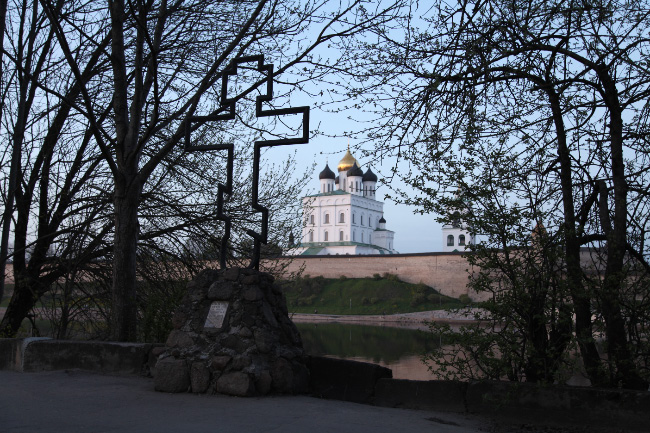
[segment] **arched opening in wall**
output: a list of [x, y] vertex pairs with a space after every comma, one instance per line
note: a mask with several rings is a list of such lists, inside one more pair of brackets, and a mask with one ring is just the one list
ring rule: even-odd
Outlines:
[[352, 236], [352, 241], [356, 241], [356, 233], [357, 232], [353, 231]]
[[452, 235], [448, 235], [447, 238], [447, 246], [454, 246], [454, 236]]
[[364, 232], [361, 232], [361, 242], [364, 242]]
[[364, 217], [362, 214], [360, 217], [360, 225], [363, 226], [364, 222]]
[[369, 234], [368, 243], [371, 244], [372, 244], [372, 236], [373, 235]]
[[356, 216], [353, 212], [352, 217], [352, 223], [355, 224], [355, 218], [356, 220], [355, 216]]
[[461, 246], [465, 246], [465, 235], [459, 235], [458, 241], [458, 245]]
[[313, 225], [315, 224], [315, 217], [312, 213], [312, 215], [310, 215], [310, 224]]
[[314, 235], [313, 231], [310, 231], [309, 234], [309, 242], [313, 242], [314, 238], [313, 240], [314, 237], [313, 235]]
[[344, 239], [344, 233], [345, 232], [341, 231], [339, 233], [339, 241], [343, 241]]
[[344, 223], [345, 221], [345, 215], [342, 211], [339, 216], [339, 223]]
[[328, 241], [328, 231], [324, 231], [324, 241]]
[[329, 215], [327, 212], [324, 217], [324, 222], [325, 224], [329, 224]]

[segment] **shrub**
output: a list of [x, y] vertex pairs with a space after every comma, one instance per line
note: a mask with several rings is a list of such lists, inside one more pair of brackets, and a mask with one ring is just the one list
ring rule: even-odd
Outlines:
[[459, 296], [459, 298], [460, 302], [466, 305], [471, 303], [471, 301], [470, 297], [466, 294], [463, 294]]
[[418, 293], [414, 295], [410, 303], [410, 305], [414, 307], [423, 303], [426, 302], [427, 299], [425, 295], [423, 294]]

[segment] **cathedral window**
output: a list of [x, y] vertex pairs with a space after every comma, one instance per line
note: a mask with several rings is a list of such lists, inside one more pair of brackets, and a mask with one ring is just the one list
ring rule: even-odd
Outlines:
[[452, 235], [448, 235], [447, 238], [447, 246], [454, 246], [454, 236]]
[[309, 242], [313, 242], [313, 231], [310, 231], [309, 234]]
[[356, 241], [356, 233], [357, 232], [353, 231], [352, 236], [352, 241]]
[[360, 225], [362, 225], [363, 227], [364, 222], [363, 224], [364, 218], [362, 214], [360, 217]]
[[342, 211], [339, 216], [339, 223], [344, 223], [345, 221], [345, 215]]
[[353, 224], [357, 223], [355, 221], [355, 216], [356, 216], [353, 212], [352, 217], [352, 222]]
[[310, 224], [313, 225], [315, 224], [315, 217], [316, 216], [312, 215], [310, 217]]
[[458, 241], [458, 245], [461, 246], [465, 246], [465, 236], [463, 235], [459, 235]]
[[329, 215], [327, 212], [325, 215], [325, 220], [324, 222], [325, 224], [329, 224], [330, 220], [329, 222]]
[[345, 232], [341, 231], [339, 233], [339, 241], [343, 241], [344, 239], [344, 233]]
[[361, 242], [364, 242], [364, 232], [362, 232], [361, 235]]
[[325, 231], [324, 234], [324, 241], [328, 241], [328, 231]]

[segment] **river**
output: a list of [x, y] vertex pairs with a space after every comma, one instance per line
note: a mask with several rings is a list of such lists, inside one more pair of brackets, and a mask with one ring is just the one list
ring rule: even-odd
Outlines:
[[434, 349], [439, 343], [435, 336], [428, 332], [414, 329], [341, 323], [296, 323], [302, 337], [304, 348], [309, 355], [326, 356], [372, 363], [384, 366], [392, 370], [394, 379], [429, 380], [435, 379], [421, 360], [422, 355]]

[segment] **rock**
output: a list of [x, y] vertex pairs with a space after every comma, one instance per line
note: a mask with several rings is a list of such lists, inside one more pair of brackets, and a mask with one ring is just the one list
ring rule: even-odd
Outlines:
[[256, 382], [256, 388], [258, 393], [262, 395], [268, 394], [271, 390], [272, 378], [269, 372], [265, 370], [260, 375], [260, 376]]
[[249, 275], [245, 276], [241, 279], [242, 284], [249, 285], [258, 285], [260, 282], [260, 278], [259, 274], [252, 274], [254, 275]]
[[[160, 361], [167, 360], [157, 371], [161, 372], [156, 384], [156, 389], [172, 392], [191, 391], [197, 393], [219, 392], [232, 395], [245, 396], [256, 394], [264, 395], [274, 391], [292, 393], [305, 391], [308, 375], [302, 343], [296, 328], [288, 317], [285, 299], [271, 275], [252, 269], [233, 269], [201, 272], [190, 284], [173, 318], [174, 330], [169, 334], [165, 348], [157, 351]], [[218, 309], [223, 302], [228, 304], [221, 327], [216, 328], [222, 317]], [[211, 311], [211, 321], [206, 328], [205, 323]], [[157, 357], [150, 355], [152, 367]]]
[[232, 365], [232, 369], [235, 370], [241, 370], [251, 365], [252, 361], [250, 357], [246, 356], [238, 356], [233, 359]]
[[166, 348], [162, 346], [156, 346], [158, 347], [153, 347], [151, 350], [151, 354], [156, 357], [158, 357], [163, 353], [165, 352]]
[[204, 362], [194, 362], [191, 367], [190, 374], [191, 389], [193, 393], [205, 393], [209, 386], [210, 380], [210, 372]]
[[181, 329], [187, 320], [187, 316], [182, 312], [177, 312], [173, 315], [172, 320], [172, 325], [174, 329]]
[[273, 389], [285, 393], [292, 391], [293, 379], [293, 370], [290, 362], [283, 358], [278, 358], [272, 367], [271, 372]]
[[244, 289], [242, 294], [244, 299], [248, 301], [257, 301], [263, 299], [264, 296], [262, 291], [257, 287], [255, 286], [249, 286], [245, 288]]
[[269, 353], [273, 348], [275, 340], [271, 334], [261, 329], [259, 329], [254, 331], [254, 337], [256, 346], [260, 353]]
[[239, 332], [238, 335], [243, 338], [251, 338], [253, 335], [252, 331], [248, 328], [246, 327], [242, 327]]
[[176, 329], [171, 331], [166, 342], [166, 346], [171, 347], [175, 347], [184, 348], [192, 346], [194, 343], [192, 339], [189, 335], [182, 331]]
[[263, 315], [267, 322], [267, 323], [273, 327], [277, 327], [278, 323], [275, 317], [271, 308], [268, 304], [264, 303], [262, 307], [262, 311]]
[[156, 391], [175, 393], [186, 392], [190, 385], [190, 377], [186, 361], [169, 357], [159, 361], [156, 365], [155, 370], [154, 383]]
[[229, 356], [221, 355], [223, 356], [213, 356], [211, 364], [212, 368], [217, 370], [221, 370], [225, 369], [225, 368], [232, 358]]
[[254, 390], [253, 382], [248, 374], [240, 372], [234, 372], [232, 373], [223, 374], [217, 381], [217, 392], [230, 395], [243, 397], [252, 395]]
[[223, 273], [223, 278], [227, 281], [237, 281], [239, 278], [239, 268], [228, 268], [230, 269], [226, 269]]
[[217, 281], [212, 284], [208, 290], [207, 298], [211, 300], [230, 300], [234, 292], [234, 287], [231, 282], [223, 281]]

